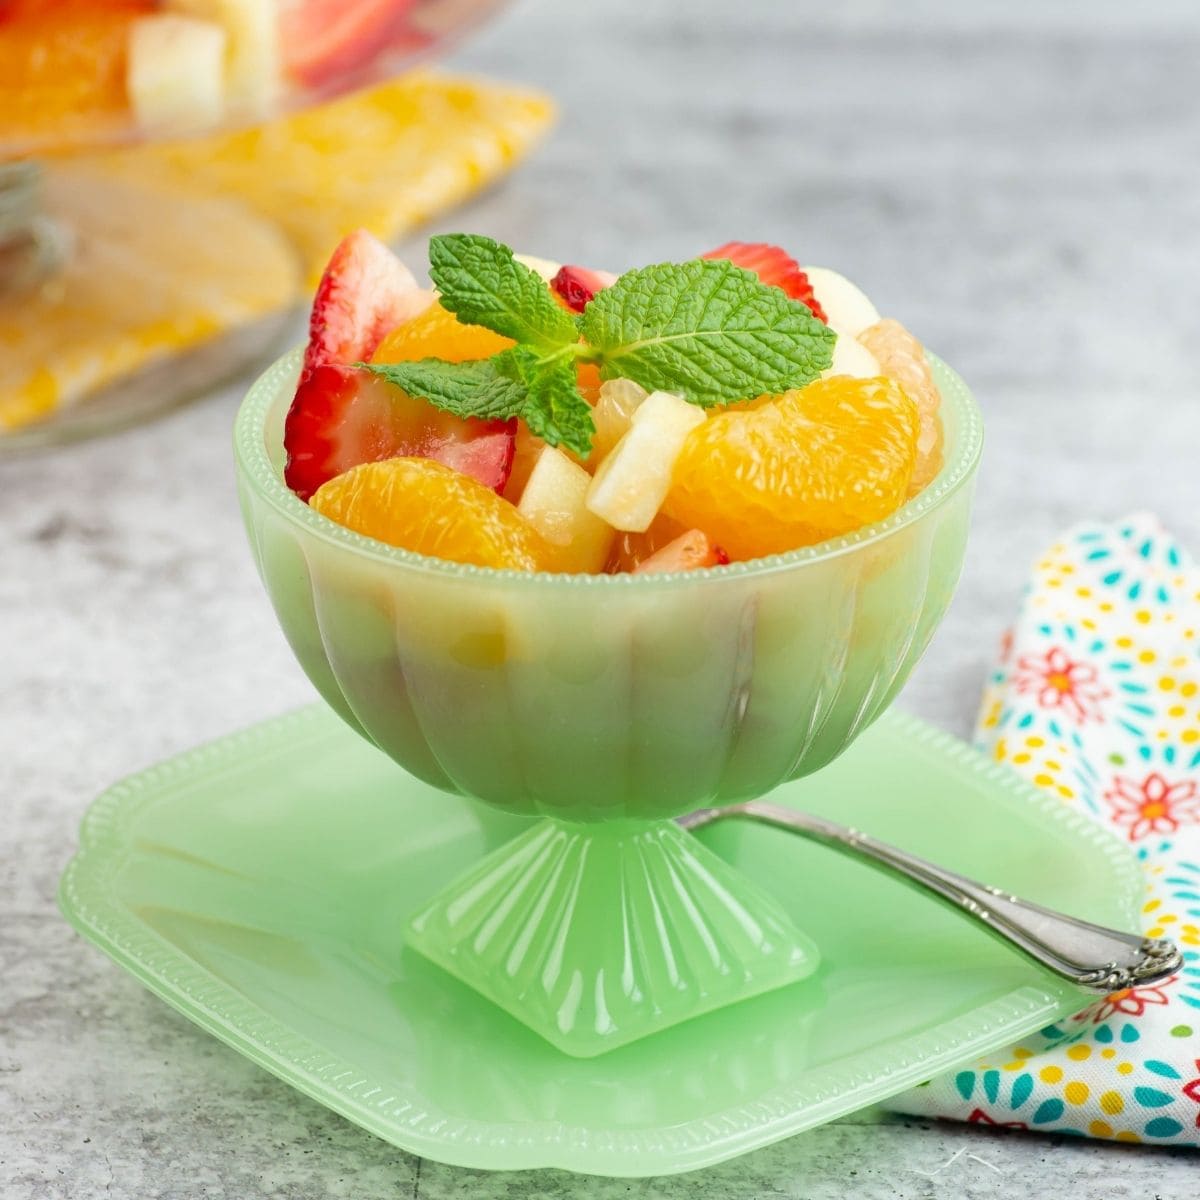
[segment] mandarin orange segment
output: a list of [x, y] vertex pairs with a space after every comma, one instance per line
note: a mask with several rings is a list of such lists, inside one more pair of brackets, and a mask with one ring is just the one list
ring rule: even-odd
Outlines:
[[943, 433], [939, 413], [941, 398], [922, 345], [901, 323], [893, 319], [883, 319], [863, 331], [857, 338], [875, 357], [883, 374], [899, 383], [916, 404], [920, 418], [917, 459], [910, 485], [910, 495], [914, 495], [928, 485], [941, 469], [943, 458]]
[[916, 460], [919, 418], [916, 406], [897, 382], [885, 378], [861, 379], [840, 376], [821, 380], [751, 409], [719, 412], [691, 433], [676, 463], [671, 488], [662, 509], [686, 527], [702, 528], [736, 561], [782, 552], [839, 536], [889, 515], [905, 501]]
[[419, 361], [426, 358], [435, 358], [456, 363], [489, 357], [516, 344], [511, 340], [482, 327], [460, 323], [454, 314], [435, 301], [425, 312], [397, 328], [387, 335], [374, 353], [372, 361], [378, 363]]
[[358, 465], [322, 485], [310, 500], [311, 508], [358, 533], [420, 554], [483, 567], [529, 571], [554, 570], [555, 552], [512, 504], [472, 478], [430, 459], [403, 457]]

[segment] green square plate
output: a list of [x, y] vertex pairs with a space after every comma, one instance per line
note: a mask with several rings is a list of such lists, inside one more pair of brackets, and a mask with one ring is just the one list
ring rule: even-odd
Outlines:
[[[592, 1060], [570, 1059], [403, 945], [405, 918], [456, 873], [526, 824], [491, 812], [418, 783], [319, 707], [273, 720], [164, 763], [118, 785], [96, 801], [84, 821], [80, 850], [61, 881], [61, 905], [74, 926], [175, 1008], [295, 1087], [397, 1146], [446, 1163], [496, 1170], [548, 1166], [619, 1177], [680, 1172], [721, 1161], [846, 1114], [1020, 1038], [1080, 1006], [1082, 998], [927, 898], [829, 851], [759, 827], [718, 826], [705, 837], [711, 847], [775, 891], [822, 950], [821, 969], [808, 980], [700, 1018]], [[1027, 786], [956, 741], [903, 716], [887, 715], [821, 774], [780, 789], [772, 799], [853, 824], [945, 865], [1095, 921], [1135, 928], [1141, 880], [1127, 849], [1066, 805]]]

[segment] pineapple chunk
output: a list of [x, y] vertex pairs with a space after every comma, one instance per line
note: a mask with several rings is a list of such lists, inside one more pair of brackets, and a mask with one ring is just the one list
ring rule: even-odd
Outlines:
[[581, 467], [556, 448], [544, 446], [534, 466], [517, 506], [519, 511], [549, 543], [561, 549], [559, 569], [571, 573], [597, 573], [604, 569], [615, 535], [615, 529], [587, 509], [586, 502], [591, 476]]
[[803, 267], [816, 297], [824, 310], [829, 325], [840, 333], [855, 337], [880, 319], [879, 314], [870, 300], [856, 285], [837, 272], [823, 267]]
[[847, 333], [839, 333], [835, 343], [831, 366], [822, 374], [823, 378], [839, 375], [860, 378], [874, 378], [883, 374], [879, 363], [869, 349]]
[[225, 59], [225, 79], [231, 103], [242, 117], [264, 117], [269, 115], [282, 87], [282, 68], [277, 0], [166, 0], [166, 11], [208, 21], [224, 29], [228, 38]]
[[707, 420], [704, 411], [671, 393], [658, 391], [651, 394], [636, 408], [628, 430], [598, 468], [587, 494], [587, 507], [615, 528], [627, 532], [644, 532], [652, 522], [668, 492], [675, 462], [689, 433]]
[[224, 58], [227, 40], [225, 30], [211, 22], [177, 15], [165, 14], [142, 17], [132, 23], [129, 36], [127, 89], [137, 122], [147, 133], [173, 135], [203, 131], [219, 124], [224, 110]]
[[596, 430], [588, 463], [593, 470], [602, 461], [630, 428], [634, 413], [649, 394], [633, 381], [620, 378], [604, 382], [599, 389], [599, 399], [592, 411]]

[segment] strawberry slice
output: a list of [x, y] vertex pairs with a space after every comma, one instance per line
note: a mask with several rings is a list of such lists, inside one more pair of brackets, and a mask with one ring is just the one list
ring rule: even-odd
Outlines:
[[613, 284], [618, 277], [608, 272], [593, 270], [581, 266], [562, 266], [551, 282], [551, 288], [573, 312], [581, 313], [589, 302], [598, 291]]
[[711, 540], [707, 534], [698, 529], [691, 529], [672, 540], [634, 567], [632, 573], [648, 573], [679, 572], [728, 564], [730, 560], [728, 554]]
[[705, 259], [727, 260], [758, 275], [763, 283], [780, 288], [790, 297], [803, 302], [822, 323], [828, 320], [815, 296], [811, 283], [799, 264], [780, 247], [764, 243], [729, 242], [700, 256]]
[[285, 482], [305, 502], [325, 482], [359, 464], [402, 456], [431, 458], [472, 477], [499, 492], [507, 481], [512, 467], [517, 421], [463, 419], [437, 409], [366, 370], [326, 363], [304, 373], [286, 419], [284, 437], [287, 459]]
[[413, 48], [429, 39], [407, 28], [410, 9], [416, 0], [283, 0], [280, 13], [281, 40], [286, 71], [306, 87], [317, 88], [332, 84], [368, 66], [383, 50], [391, 46]]
[[327, 363], [349, 364], [367, 360], [385, 336], [429, 305], [431, 294], [419, 288], [410, 271], [382, 242], [361, 228], [344, 238], [335, 250], [317, 288], [310, 319], [310, 335], [304, 363], [305, 372]]

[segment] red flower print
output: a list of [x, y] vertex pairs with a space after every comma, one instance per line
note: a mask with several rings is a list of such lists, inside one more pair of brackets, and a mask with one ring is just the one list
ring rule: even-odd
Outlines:
[[1000, 663], [1005, 664], [1009, 661], [1014, 647], [1015, 635], [1014, 628], [1010, 627], [1003, 632], [1000, 642], [999, 653], [999, 659]]
[[1182, 823], [1200, 823], [1200, 790], [1194, 780], [1184, 780], [1171, 784], [1159, 772], [1153, 772], [1140, 782], [1122, 775], [1116, 775], [1104, 797], [1112, 810], [1112, 820], [1115, 825], [1128, 827], [1129, 840], [1134, 841], [1149, 834], [1167, 834], [1175, 832]]
[[968, 1115], [968, 1122], [987, 1125], [995, 1127], [1028, 1130], [1029, 1126], [1025, 1123], [1020, 1121], [999, 1122], [988, 1116], [982, 1109], [976, 1108]]
[[[1182, 1094], [1189, 1099], [1200, 1105], [1200, 1074], [1198, 1077], [1187, 1084], [1183, 1087]], [[1198, 1071], [1200, 1071], [1200, 1059], [1195, 1059], [1195, 1065]], [[1200, 1113], [1198, 1113], [1196, 1120], [1197, 1129], [1200, 1128]]]
[[1097, 669], [1087, 662], [1072, 660], [1060, 647], [1053, 647], [1043, 655], [1025, 655], [1018, 659], [1012, 683], [1018, 693], [1034, 694], [1040, 708], [1059, 710], [1081, 726], [1088, 721], [1103, 722], [1101, 702], [1112, 694], [1099, 681]]
[[1147, 1007], [1165, 1005], [1169, 1004], [1169, 998], [1163, 989], [1175, 982], [1177, 975], [1164, 980], [1161, 985], [1125, 989], [1109, 994], [1086, 1011], [1092, 1022], [1098, 1024], [1111, 1016], [1118, 1014], [1135, 1017], [1141, 1016]]

